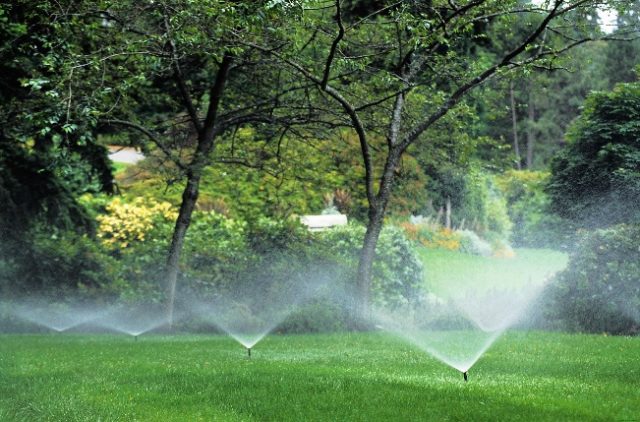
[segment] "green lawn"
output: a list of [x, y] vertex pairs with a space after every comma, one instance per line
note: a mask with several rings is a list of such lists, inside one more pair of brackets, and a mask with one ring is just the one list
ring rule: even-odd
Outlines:
[[122, 173], [128, 168], [133, 165], [132, 164], [119, 162], [112, 162], [112, 170], [114, 175], [116, 175]]
[[437, 294], [445, 297], [449, 292], [469, 287], [481, 289], [500, 288], [522, 285], [528, 283], [541, 283], [548, 277], [566, 266], [568, 259], [567, 255], [557, 251], [541, 249], [517, 249], [513, 258], [489, 258], [445, 250], [420, 248], [418, 252], [425, 266], [427, 288]]
[[243, 349], [227, 337], [189, 336], [146, 336], [135, 342], [129, 337], [89, 335], [0, 335], [0, 421], [111, 421], [158, 420], [162, 421], [225, 420], [362, 420], [432, 420], [631, 421], [640, 419], [640, 338], [513, 332], [501, 338], [470, 371], [470, 382], [464, 383], [460, 374], [407, 344], [381, 333], [292, 336], [270, 336], [256, 346], [251, 359], [247, 358]]

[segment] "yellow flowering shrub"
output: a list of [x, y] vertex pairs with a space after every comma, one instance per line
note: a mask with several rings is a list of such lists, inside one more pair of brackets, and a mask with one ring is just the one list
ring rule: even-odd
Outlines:
[[421, 243], [426, 247], [431, 248], [437, 248], [455, 251], [459, 250], [461, 245], [461, 240], [459, 235], [454, 231], [450, 229], [444, 228], [440, 228], [433, 233], [433, 237], [430, 239], [421, 239]]
[[423, 246], [429, 248], [437, 248], [456, 251], [460, 249], [461, 245], [461, 238], [460, 234], [453, 230], [445, 228], [436, 224], [413, 224], [409, 222], [403, 222], [398, 225], [403, 229], [408, 239], [419, 243]]
[[178, 213], [169, 202], [157, 202], [151, 199], [137, 198], [130, 202], [126, 202], [116, 197], [106, 207], [106, 213], [96, 217], [99, 225], [97, 235], [106, 246], [113, 248], [126, 248], [134, 241], [144, 241], [146, 236], [158, 221], [165, 222], [172, 222], [176, 220]]

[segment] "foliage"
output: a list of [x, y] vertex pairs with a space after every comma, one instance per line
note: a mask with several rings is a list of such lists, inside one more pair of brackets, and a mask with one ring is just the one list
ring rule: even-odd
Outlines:
[[91, 232], [93, 228], [93, 223], [82, 206], [77, 202], [74, 196], [55, 173], [50, 168], [47, 161], [38, 153], [30, 153], [22, 147], [0, 138], [0, 201], [2, 205], [0, 209], [0, 236], [6, 241], [12, 238], [19, 238], [31, 225], [40, 221], [54, 227]]
[[[376, 251], [376, 257], [373, 268], [372, 298], [375, 303], [394, 306], [412, 302], [417, 298], [420, 291], [423, 278], [423, 269], [411, 243], [399, 228], [392, 226], [386, 226], [381, 232]], [[355, 269], [365, 232], [365, 227], [354, 224], [339, 226], [321, 233], [321, 237], [330, 252], [344, 261], [347, 268]]]
[[636, 205], [640, 200], [640, 114], [640, 82], [629, 84], [620, 84], [611, 92], [593, 93], [586, 102], [583, 113], [573, 126], [567, 136], [569, 143], [553, 162], [552, 173], [548, 189], [551, 199], [551, 207], [557, 214], [585, 227], [605, 227], [616, 224], [640, 221], [640, 211]]
[[490, 244], [479, 237], [475, 232], [468, 230], [458, 230], [456, 232], [460, 239], [460, 244], [459, 251], [469, 254], [483, 256], [490, 256], [492, 253], [492, 248]]
[[570, 222], [550, 212], [550, 200], [545, 190], [551, 174], [544, 172], [510, 170], [496, 177], [496, 185], [506, 201], [509, 217], [513, 223], [513, 233], [511, 239], [515, 247], [545, 247], [568, 248], [576, 237], [574, 225]]
[[406, 222], [399, 223], [399, 227], [402, 228], [408, 238], [422, 246], [429, 248], [440, 248], [448, 250], [459, 250], [461, 246], [461, 237], [458, 232], [441, 226], [440, 224], [428, 221], [421, 221], [416, 223]]
[[348, 330], [352, 324], [350, 318], [349, 309], [346, 303], [321, 297], [304, 304], [298, 308], [291, 314], [277, 327], [277, 332], [282, 333], [307, 333], [330, 332], [338, 332]]
[[90, 2], [80, 1], [68, 6], [79, 13], [67, 13], [59, 3], [50, 1], [19, 0], [0, 4], [0, 114], [1, 138], [15, 146], [28, 149], [46, 163], [48, 177], [54, 174], [58, 182], [74, 193], [93, 191], [111, 192], [113, 188], [111, 172], [108, 162], [106, 149], [94, 143], [95, 122], [95, 109], [114, 98], [104, 86], [104, 82], [118, 78], [113, 74], [100, 76], [89, 66], [79, 64], [70, 57], [80, 56], [88, 49], [96, 46], [94, 36], [99, 27], [99, 20], [81, 12]]
[[120, 263], [109, 255], [105, 249], [88, 235], [69, 230], [61, 230], [38, 224], [23, 234], [22, 238], [1, 246], [3, 254], [0, 260], [0, 269], [2, 277], [0, 281], [0, 289], [7, 297], [34, 294], [41, 294], [53, 297], [63, 297], [68, 293], [78, 294], [84, 298], [97, 297], [107, 300], [116, 294], [119, 287], [123, 282], [120, 276]]
[[121, 250], [128, 247], [133, 242], [144, 242], [146, 234], [159, 225], [165, 223], [173, 223], [177, 217], [177, 213], [167, 201], [160, 203], [142, 198], [136, 198], [129, 203], [123, 201], [119, 198], [115, 198], [106, 206], [105, 213], [97, 217], [98, 227], [97, 237], [101, 239], [102, 243], [113, 250]]
[[616, 334], [631, 334], [640, 331], [640, 239], [640, 224], [629, 225], [625, 224], [597, 230], [586, 235], [570, 260], [568, 268], [558, 276], [558, 280], [550, 294], [553, 304], [551, 310], [553, 318], [557, 318], [563, 327], [579, 331], [594, 332], [604, 332]]
[[[346, 206], [341, 206], [340, 211], [358, 220], [366, 219], [366, 200], [361, 180], [364, 176], [364, 168], [355, 154], [359, 147], [356, 140], [348, 134], [339, 134], [340, 140], [311, 138], [302, 141], [286, 137], [278, 145], [269, 139], [262, 139], [260, 133], [247, 128], [238, 130], [230, 140], [226, 138], [221, 141], [218, 151], [223, 156], [231, 155], [233, 149], [242, 149], [246, 160], [251, 163], [251, 167], [215, 162], [204, 169], [197, 206], [201, 211], [216, 210], [230, 217], [247, 221], [256, 220], [262, 216], [284, 219], [297, 215], [319, 214], [323, 208], [325, 195], [336, 195], [347, 198]], [[184, 183], [180, 181], [180, 171], [157, 152], [153, 152], [142, 162], [130, 167], [116, 176], [120, 189], [128, 196], [151, 196], [157, 200], [179, 204]], [[422, 210], [428, 199], [426, 176], [415, 158], [408, 154], [398, 170], [399, 177], [398, 189], [389, 206], [394, 213], [407, 214]], [[376, 161], [377, 168], [384, 164]]]
[[[278, 220], [262, 217], [249, 224], [241, 220], [229, 218], [212, 211], [196, 211], [185, 241], [185, 247], [180, 266], [184, 291], [203, 296], [220, 294], [227, 290], [241, 287], [248, 289], [258, 288], [264, 290], [268, 284], [270, 294], [276, 294], [295, 280], [302, 282], [317, 279], [319, 284], [330, 278], [336, 291], [350, 291], [365, 227], [353, 225], [316, 234], [310, 232], [296, 220]], [[103, 213], [96, 216], [99, 222], [98, 237], [105, 248], [120, 261], [122, 277], [127, 283], [119, 285], [121, 296], [128, 300], [147, 298], [155, 302], [162, 299], [161, 273], [164, 267], [164, 256], [175, 213], [168, 204], [140, 198], [127, 202], [117, 198], [105, 203]], [[398, 303], [410, 301], [416, 294], [422, 279], [422, 268], [409, 243], [399, 229], [385, 228], [382, 233], [378, 259], [375, 268], [374, 296], [380, 303]], [[330, 302], [322, 301], [308, 308], [310, 313], [332, 314], [321, 306], [333, 307]], [[313, 319], [303, 312], [295, 326], [313, 325]], [[317, 324], [322, 326], [346, 319], [348, 304], [344, 303], [343, 314], [336, 314], [336, 321]]]
[[[446, 179], [451, 196], [447, 196], [451, 202], [451, 222], [452, 228], [469, 229], [474, 231], [479, 235], [495, 243], [502, 243], [507, 244], [511, 235], [512, 223], [509, 217], [506, 203], [500, 192], [496, 187], [492, 176], [482, 171], [475, 165], [470, 167], [463, 173], [447, 174]], [[427, 210], [428, 220], [424, 228], [424, 242], [435, 242], [436, 248], [440, 241], [445, 241], [453, 234], [442, 232], [437, 225], [444, 225], [445, 202], [439, 202], [440, 206], [437, 211], [433, 208], [434, 202], [432, 201], [432, 208]], [[445, 200], [437, 193], [432, 195], [440, 201]], [[451, 249], [458, 249], [453, 242], [447, 247]], [[440, 240], [434, 238], [440, 236]]]

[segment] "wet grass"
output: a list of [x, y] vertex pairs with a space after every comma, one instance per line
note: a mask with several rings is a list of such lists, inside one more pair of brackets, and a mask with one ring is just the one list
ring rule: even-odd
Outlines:
[[436, 249], [419, 248], [417, 251], [425, 266], [426, 278], [425, 282], [428, 290], [445, 297], [450, 291], [457, 291], [461, 288], [493, 288], [516, 287], [529, 283], [540, 283], [554, 273], [565, 268], [569, 257], [564, 253], [552, 250], [542, 249], [516, 249], [514, 257], [507, 258], [483, 257], [451, 251]]
[[640, 420], [640, 338], [513, 332], [501, 338], [470, 371], [470, 382], [463, 382], [461, 374], [397, 339], [378, 333], [295, 336], [269, 336], [254, 348], [252, 358], [248, 359], [242, 347], [226, 337], [190, 336], [143, 336], [136, 342], [129, 337], [72, 335], [0, 335], [0, 421], [90, 421], [305, 420], [404, 420], [440, 420], [627, 421]]

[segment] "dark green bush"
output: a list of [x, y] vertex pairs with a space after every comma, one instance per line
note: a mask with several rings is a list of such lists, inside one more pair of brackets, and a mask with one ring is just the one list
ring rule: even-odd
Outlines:
[[640, 328], [640, 224], [620, 225], [605, 229], [598, 230], [585, 236], [575, 253], [571, 257], [568, 268], [558, 276], [557, 283], [553, 286], [549, 295], [551, 299], [551, 317], [556, 320], [565, 328], [580, 331], [619, 334], [636, 333]]
[[548, 187], [552, 209], [563, 217], [571, 220], [585, 228], [602, 227], [640, 221], [640, 126], [640, 83], [617, 84], [612, 92], [599, 92], [591, 94], [585, 102], [583, 113], [573, 124], [567, 134], [568, 142], [565, 148], [552, 162], [552, 173]]
[[120, 281], [120, 264], [103, 249], [100, 244], [87, 235], [77, 233], [73, 231], [63, 230], [37, 225], [26, 232], [22, 238], [3, 245], [0, 261], [0, 284], [4, 284], [5, 297], [33, 294], [46, 294], [61, 297], [67, 292], [81, 293], [81, 296], [90, 297], [98, 295], [107, 296], [114, 294], [112, 287]]

